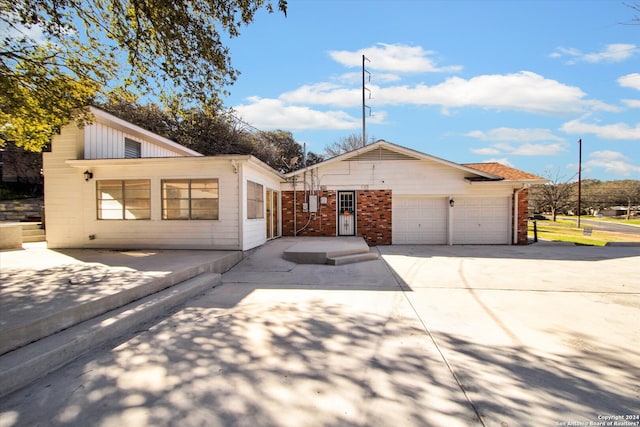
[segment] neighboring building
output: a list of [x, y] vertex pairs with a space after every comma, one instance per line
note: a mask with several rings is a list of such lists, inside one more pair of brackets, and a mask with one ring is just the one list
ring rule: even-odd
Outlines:
[[71, 125], [65, 126], [60, 135], [53, 137], [51, 151], [44, 154], [43, 165], [45, 179], [45, 209], [48, 247], [55, 248], [170, 248], [247, 250], [265, 243], [267, 239], [279, 236], [279, 190], [282, 176], [252, 155], [230, 155], [207, 157], [93, 107], [94, 123], [81, 128]]
[[527, 244], [528, 187], [533, 184], [545, 183], [545, 179], [497, 163], [475, 164], [457, 164], [381, 140], [375, 143], [287, 175], [287, 184], [282, 187], [283, 221], [283, 235], [328, 236], [362, 236], [371, 245], [407, 244]]
[[369, 245], [407, 244], [527, 244], [528, 187], [547, 180], [497, 163], [461, 165], [383, 141], [375, 143], [284, 176], [250, 155], [224, 155], [207, 157], [93, 107], [94, 123], [81, 128], [68, 124], [52, 139], [51, 152], [44, 153], [45, 207], [48, 246], [52, 248], [164, 248], [246, 250], [262, 245], [269, 239], [283, 235], [326, 236], [362, 236]]

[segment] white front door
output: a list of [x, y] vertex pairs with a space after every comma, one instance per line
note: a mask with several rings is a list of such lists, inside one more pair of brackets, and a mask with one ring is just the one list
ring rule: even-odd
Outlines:
[[338, 217], [338, 236], [355, 236], [356, 224], [356, 198], [355, 191], [339, 191], [337, 195], [338, 197], [337, 211]]

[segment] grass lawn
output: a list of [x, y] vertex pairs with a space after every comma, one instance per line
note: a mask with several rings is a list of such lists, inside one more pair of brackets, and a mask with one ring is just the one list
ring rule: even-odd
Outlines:
[[[640, 236], [620, 233], [601, 231], [594, 228], [590, 234], [584, 232], [587, 227], [577, 228], [574, 221], [559, 219], [555, 222], [542, 220], [536, 221], [537, 225], [537, 229], [538, 239], [543, 240], [570, 242], [584, 245], [603, 246], [610, 242], [640, 242]], [[528, 237], [534, 238], [534, 226], [533, 221], [529, 221], [529, 230]], [[617, 222], [628, 222], [624, 220], [618, 220]]]

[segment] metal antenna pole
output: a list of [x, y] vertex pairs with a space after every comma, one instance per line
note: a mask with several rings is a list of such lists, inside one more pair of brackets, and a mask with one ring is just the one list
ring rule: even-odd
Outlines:
[[582, 145], [582, 141], [580, 138], [578, 142], [579, 146], [579, 158], [578, 181], [578, 212], [577, 227], [580, 228], [581, 226], [581, 171]]
[[368, 72], [365, 68], [365, 60], [371, 62], [363, 53], [362, 58], [362, 143], [363, 147], [366, 146], [366, 113], [365, 93], [366, 89], [365, 82], [365, 73]]

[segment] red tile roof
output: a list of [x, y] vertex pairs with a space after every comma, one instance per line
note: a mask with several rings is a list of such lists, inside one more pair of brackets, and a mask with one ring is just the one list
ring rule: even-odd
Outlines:
[[507, 180], [523, 181], [528, 180], [544, 180], [544, 178], [513, 168], [495, 162], [493, 163], [476, 163], [462, 164], [463, 166], [478, 170], [487, 173], [501, 177]]

